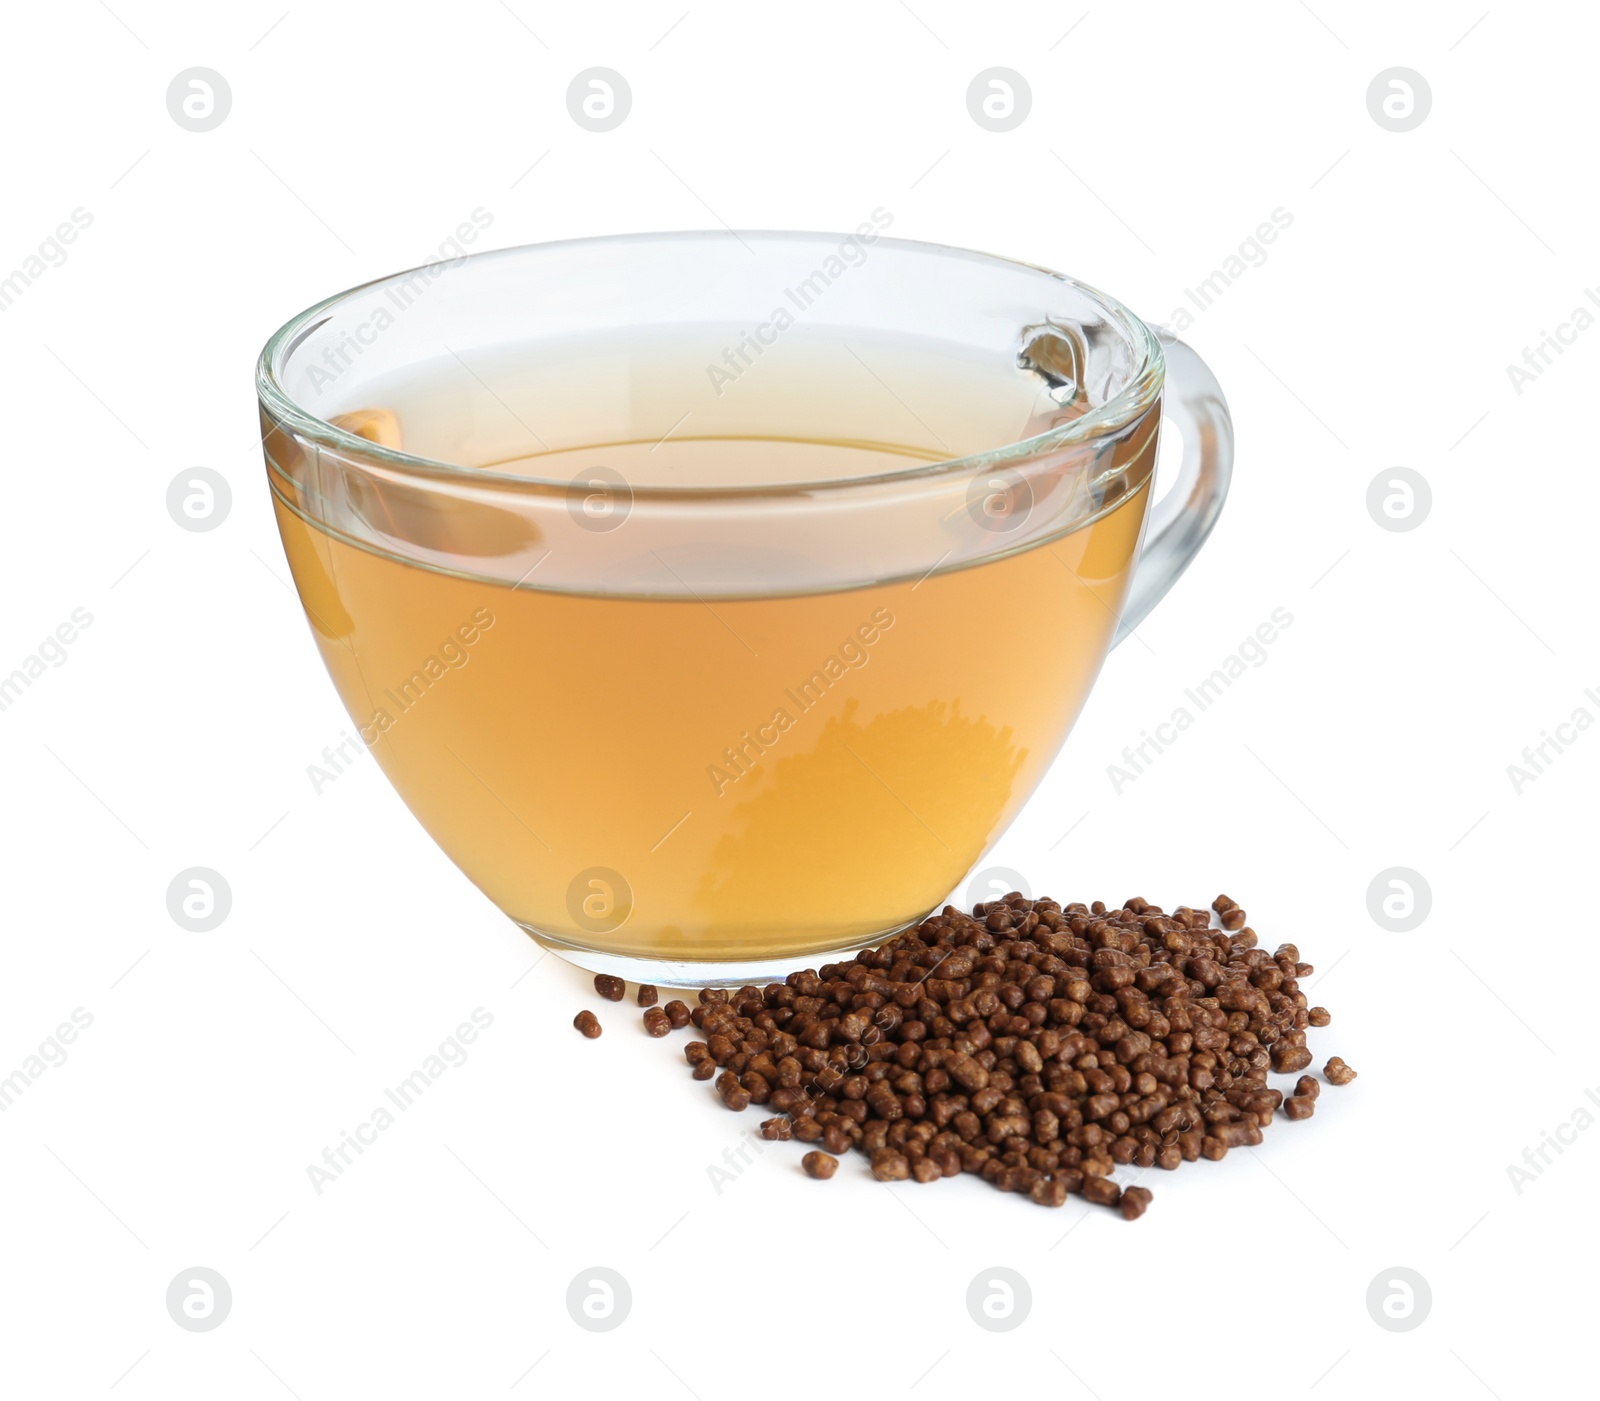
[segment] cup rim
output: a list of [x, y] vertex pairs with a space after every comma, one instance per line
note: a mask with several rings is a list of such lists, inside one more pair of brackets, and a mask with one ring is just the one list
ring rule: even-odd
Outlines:
[[[893, 248], [1017, 268], [1063, 283], [1089, 298], [1123, 330], [1142, 359], [1126, 385], [1104, 403], [1059, 428], [955, 458], [909, 465], [865, 476], [815, 481], [695, 486], [659, 485], [629, 488], [633, 496], [683, 500], [712, 497], [755, 498], [845, 490], [949, 477], [1007, 466], [1113, 434], [1150, 408], [1164, 385], [1165, 359], [1158, 333], [1117, 299], [1078, 279], [1025, 260], [929, 241], [880, 236], [873, 242]], [[323, 448], [364, 459], [412, 476], [528, 490], [571, 492], [573, 483], [463, 465], [389, 448], [332, 423], [301, 405], [282, 385], [278, 372], [281, 362], [344, 301], [388, 283], [402, 281], [439, 266], [524, 255], [539, 250], [609, 244], [707, 240], [810, 241], [834, 245], [848, 235], [810, 230], [703, 229], [614, 234], [546, 241], [480, 251], [387, 274], [333, 294], [291, 318], [269, 337], [255, 365], [258, 401], [276, 423]]]

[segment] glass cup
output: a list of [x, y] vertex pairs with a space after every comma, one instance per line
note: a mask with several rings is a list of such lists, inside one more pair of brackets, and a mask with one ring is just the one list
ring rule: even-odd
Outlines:
[[[530, 936], [587, 969], [678, 986], [724, 985], [786, 973], [879, 941], [935, 910], [983, 858], [1035, 788], [1069, 732], [1110, 648], [1140, 622], [1190, 562], [1219, 516], [1232, 464], [1232, 427], [1220, 387], [1193, 351], [1099, 292], [1054, 272], [988, 255], [885, 237], [869, 222], [852, 234], [693, 232], [586, 239], [468, 255], [347, 290], [292, 319], [267, 342], [256, 371], [268, 475], [283, 542], [310, 627], [356, 731], [420, 822], [464, 873]], [[1176, 482], [1152, 505], [1154, 463], [1163, 414], [1183, 440]]]

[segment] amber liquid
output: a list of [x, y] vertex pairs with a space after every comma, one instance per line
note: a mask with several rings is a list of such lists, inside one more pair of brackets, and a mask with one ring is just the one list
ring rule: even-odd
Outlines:
[[[623, 597], [540, 590], [537, 571], [518, 588], [463, 579], [396, 561], [334, 538], [277, 503], [282, 538], [323, 655], [345, 704], [396, 790], [444, 851], [498, 906], [531, 931], [586, 948], [671, 962], [749, 959], [836, 949], [903, 926], [944, 901], [1008, 824], [1064, 741], [1109, 648], [1141, 536], [1148, 491], [1140, 489], [1094, 523], [1008, 557], [916, 578], [807, 596]], [[585, 450], [586, 465], [614, 463], [634, 482], [644, 470], [678, 471], [699, 461], [712, 475], [737, 462], [751, 476], [808, 462], [811, 479], [883, 470], [901, 427], [888, 422], [871, 449], [836, 441], [674, 440], [672, 465], [656, 465], [639, 443]], [[381, 433], [426, 442], [425, 386], [413, 386], [373, 409]], [[454, 460], [506, 469], [504, 455], [477, 459], [457, 438]], [[908, 433], [904, 458], [938, 456]], [[531, 454], [527, 471], [566, 478]]]

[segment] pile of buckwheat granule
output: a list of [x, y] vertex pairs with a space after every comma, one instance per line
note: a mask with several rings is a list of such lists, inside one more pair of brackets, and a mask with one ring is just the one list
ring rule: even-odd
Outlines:
[[[726, 1107], [768, 1106], [779, 1113], [761, 1124], [762, 1137], [821, 1145], [804, 1156], [803, 1169], [816, 1179], [834, 1176], [838, 1155], [854, 1147], [869, 1155], [874, 1178], [924, 1183], [966, 1171], [1045, 1206], [1061, 1206], [1072, 1192], [1136, 1219], [1152, 1199], [1145, 1186], [1120, 1187], [1111, 1177], [1118, 1165], [1168, 1169], [1258, 1143], [1279, 1109], [1291, 1120], [1312, 1117], [1321, 1082], [1302, 1073], [1289, 1095], [1268, 1086], [1268, 1071], [1292, 1075], [1311, 1066], [1305, 1031], [1331, 1020], [1298, 989], [1312, 970], [1291, 943], [1267, 954], [1237, 903], [1221, 895], [1213, 904], [1222, 928], [1203, 910], [1180, 907], [1169, 914], [1137, 897], [1116, 910], [1012, 895], [963, 913], [952, 906], [848, 962], [792, 973], [783, 983], [701, 992], [693, 1010], [680, 1000], [657, 1007], [654, 987], [640, 988], [645, 1028], [654, 1037], [691, 1023], [705, 1035], [683, 1047], [696, 1079], [710, 1079]], [[1357, 1073], [1335, 1056], [1323, 1070], [1329, 1083], [1347, 1085]], [[599, 977], [596, 991], [620, 1001], [622, 980]], [[587, 1036], [600, 1034], [592, 1012], [574, 1022]]]

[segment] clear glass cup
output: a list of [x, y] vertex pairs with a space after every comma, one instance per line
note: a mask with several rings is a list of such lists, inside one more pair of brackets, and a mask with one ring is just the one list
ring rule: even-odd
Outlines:
[[[289, 321], [266, 345], [256, 371], [268, 475], [285, 547], [311, 629], [360, 739], [450, 859], [532, 937], [586, 968], [683, 986], [729, 984], [844, 955], [916, 922], [957, 888], [1015, 816], [1064, 742], [1107, 653], [1161, 598], [1204, 542], [1221, 509], [1232, 463], [1232, 427], [1220, 387], [1192, 350], [1103, 294], [1058, 273], [989, 255], [885, 237], [866, 223], [853, 234], [695, 232], [588, 239], [470, 255], [380, 280], [332, 297]], [[1162, 414], [1183, 439], [1176, 483], [1150, 504]]]

